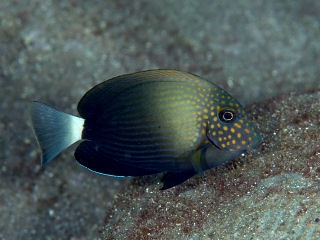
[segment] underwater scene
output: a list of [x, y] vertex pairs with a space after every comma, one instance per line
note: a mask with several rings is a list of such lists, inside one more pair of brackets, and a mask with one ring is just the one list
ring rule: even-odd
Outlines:
[[97, 239], [320, 239], [320, 11], [320, 2], [315, 0], [271, 1], [193, 1], [189, 0], [139, 1], [66, 1], [18, 1], [0, 1], [0, 239], [70, 239], [74, 240]]

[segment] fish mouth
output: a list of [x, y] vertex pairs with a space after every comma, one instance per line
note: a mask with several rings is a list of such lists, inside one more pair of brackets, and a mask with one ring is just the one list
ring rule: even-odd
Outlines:
[[263, 141], [263, 139], [260, 134], [256, 133], [259, 135], [256, 137], [257, 140], [251, 144], [247, 150], [252, 150], [258, 147]]

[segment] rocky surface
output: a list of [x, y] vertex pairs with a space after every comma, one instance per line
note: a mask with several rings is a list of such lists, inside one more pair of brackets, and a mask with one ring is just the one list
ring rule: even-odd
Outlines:
[[124, 189], [115, 202], [113, 207], [107, 215], [102, 239], [320, 239], [320, 122], [320, 92], [299, 95], [293, 94], [277, 98], [249, 107], [258, 124], [264, 140], [263, 144], [256, 150], [223, 166], [207, 171], [201, 176], [194, 177], [183, 184], [165, 191], [160, 191], [159, 176], [136, 179]]
[[[113, 200], [127, 180], [98, 176], [78, 166], [73, 159], [73, 148], [66, 151], [42, 171], [40, 164], [38, 147], [33, 136], [28, 111], [28, 101], [39, 100], [76, 115], [77, 102], [89, 88], [104, 80], [120, 74], [155, 68], [171, 68], [191, 72], [213, 81], [228, 91], [243, 104], [250, 104], [294, 91], [300, 93], [319, 88], [320, 44], [320, 1], [307, 0], [279, 1], [247, 1], [175, 0], [153, 1], [138, 0], [129, 2], [123, 0], [105, 1], [35, 0], [25, 1], [9, 0], [0, 2], [0, 193], [0, 239], [93, 239], [99, 236], [98, 232], [108, 209], [114, 209]], [[228, 195], [235, 197], [229, 191], [229, 184], [239, 184], [226, 178], [223, 185], [217, 176], [217, 183]], [[195, 179], [201, 182], [213, 171]], [[282, 119], [272, 119], [272, 124], [283, 123]], [[264, 134], [266, 139], [277, 136], [270, 129], [271, 136]], [[183, 214], [184, 205], [178, 205], [177, 209]], [[185, 227], [187, 232], [194, 227], [191, 223]], [[245, 164], [252, 166], [249, 159], [245, 158]], [[269, 172], [261, 176], [257, 173], [256, 182]], [[226, 204], [230, 201], [223, 196], [222, 200]], [[141, 191], [145, 191], [146, 184], [142, 184]], [[270, 106], [268, 101], [260, 106]], [[259, 127], [265, 132], [266, 125]], [[280, 147], [292, 142], [283, 142]], [[200, 211], [194, 214], [206, 215]], [[273, 164], [269, 159], [265, 164]], [[271, 108], [263, 111], [271, 112]], [[164, 192], [165, 196], [171, 192]]]

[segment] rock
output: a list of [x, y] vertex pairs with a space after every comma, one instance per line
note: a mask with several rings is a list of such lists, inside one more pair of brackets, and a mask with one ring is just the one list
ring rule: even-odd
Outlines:
[[269, 239], [320, 239], [320, 194], [319, 190], [320, 172], [320, 91], [300, 95], [292, 94], [279, 97], [248, 107], [248, 112], [251, 113], [264, 139], [259, 148], [223, 166], [207, 171], [201, 176], [195, 176], [183, 184], [165, 191], [160, 191], [161, 184], [159, 175], [133, 179], [130, 183], [115, 200], [113, 208], [107, 214], [103, 228], [102, 239]]

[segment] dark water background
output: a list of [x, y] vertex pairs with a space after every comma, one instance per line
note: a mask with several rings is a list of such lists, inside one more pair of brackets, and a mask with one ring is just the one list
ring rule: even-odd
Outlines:
[[66, 151], [43, 171], [40, 167], [39, 152], [32, 133], [27, 104], [29, 100], [41, 100], [67, 112], [76, 114], [77, 102], [89, 88], [105, 79], [125, 73], [154, 68], [171, 68], [191, 72], [213, 81], [228, 91], [245, 105], [290, 92], [306, 92], [320, 87], [320, 1], [280, 1], [276, 0], [266, 1], [168, 1], [51, 1], [47, 0], [17, 1], [0, 1], [0, 239], [93, 239], [98, 237], [98, 229], [102, 226], [106, 210], [112, 207], [112, 202], [117, 192], [128, 181], [95, 175], [80, 167], [73, 159], [73, 149]]

